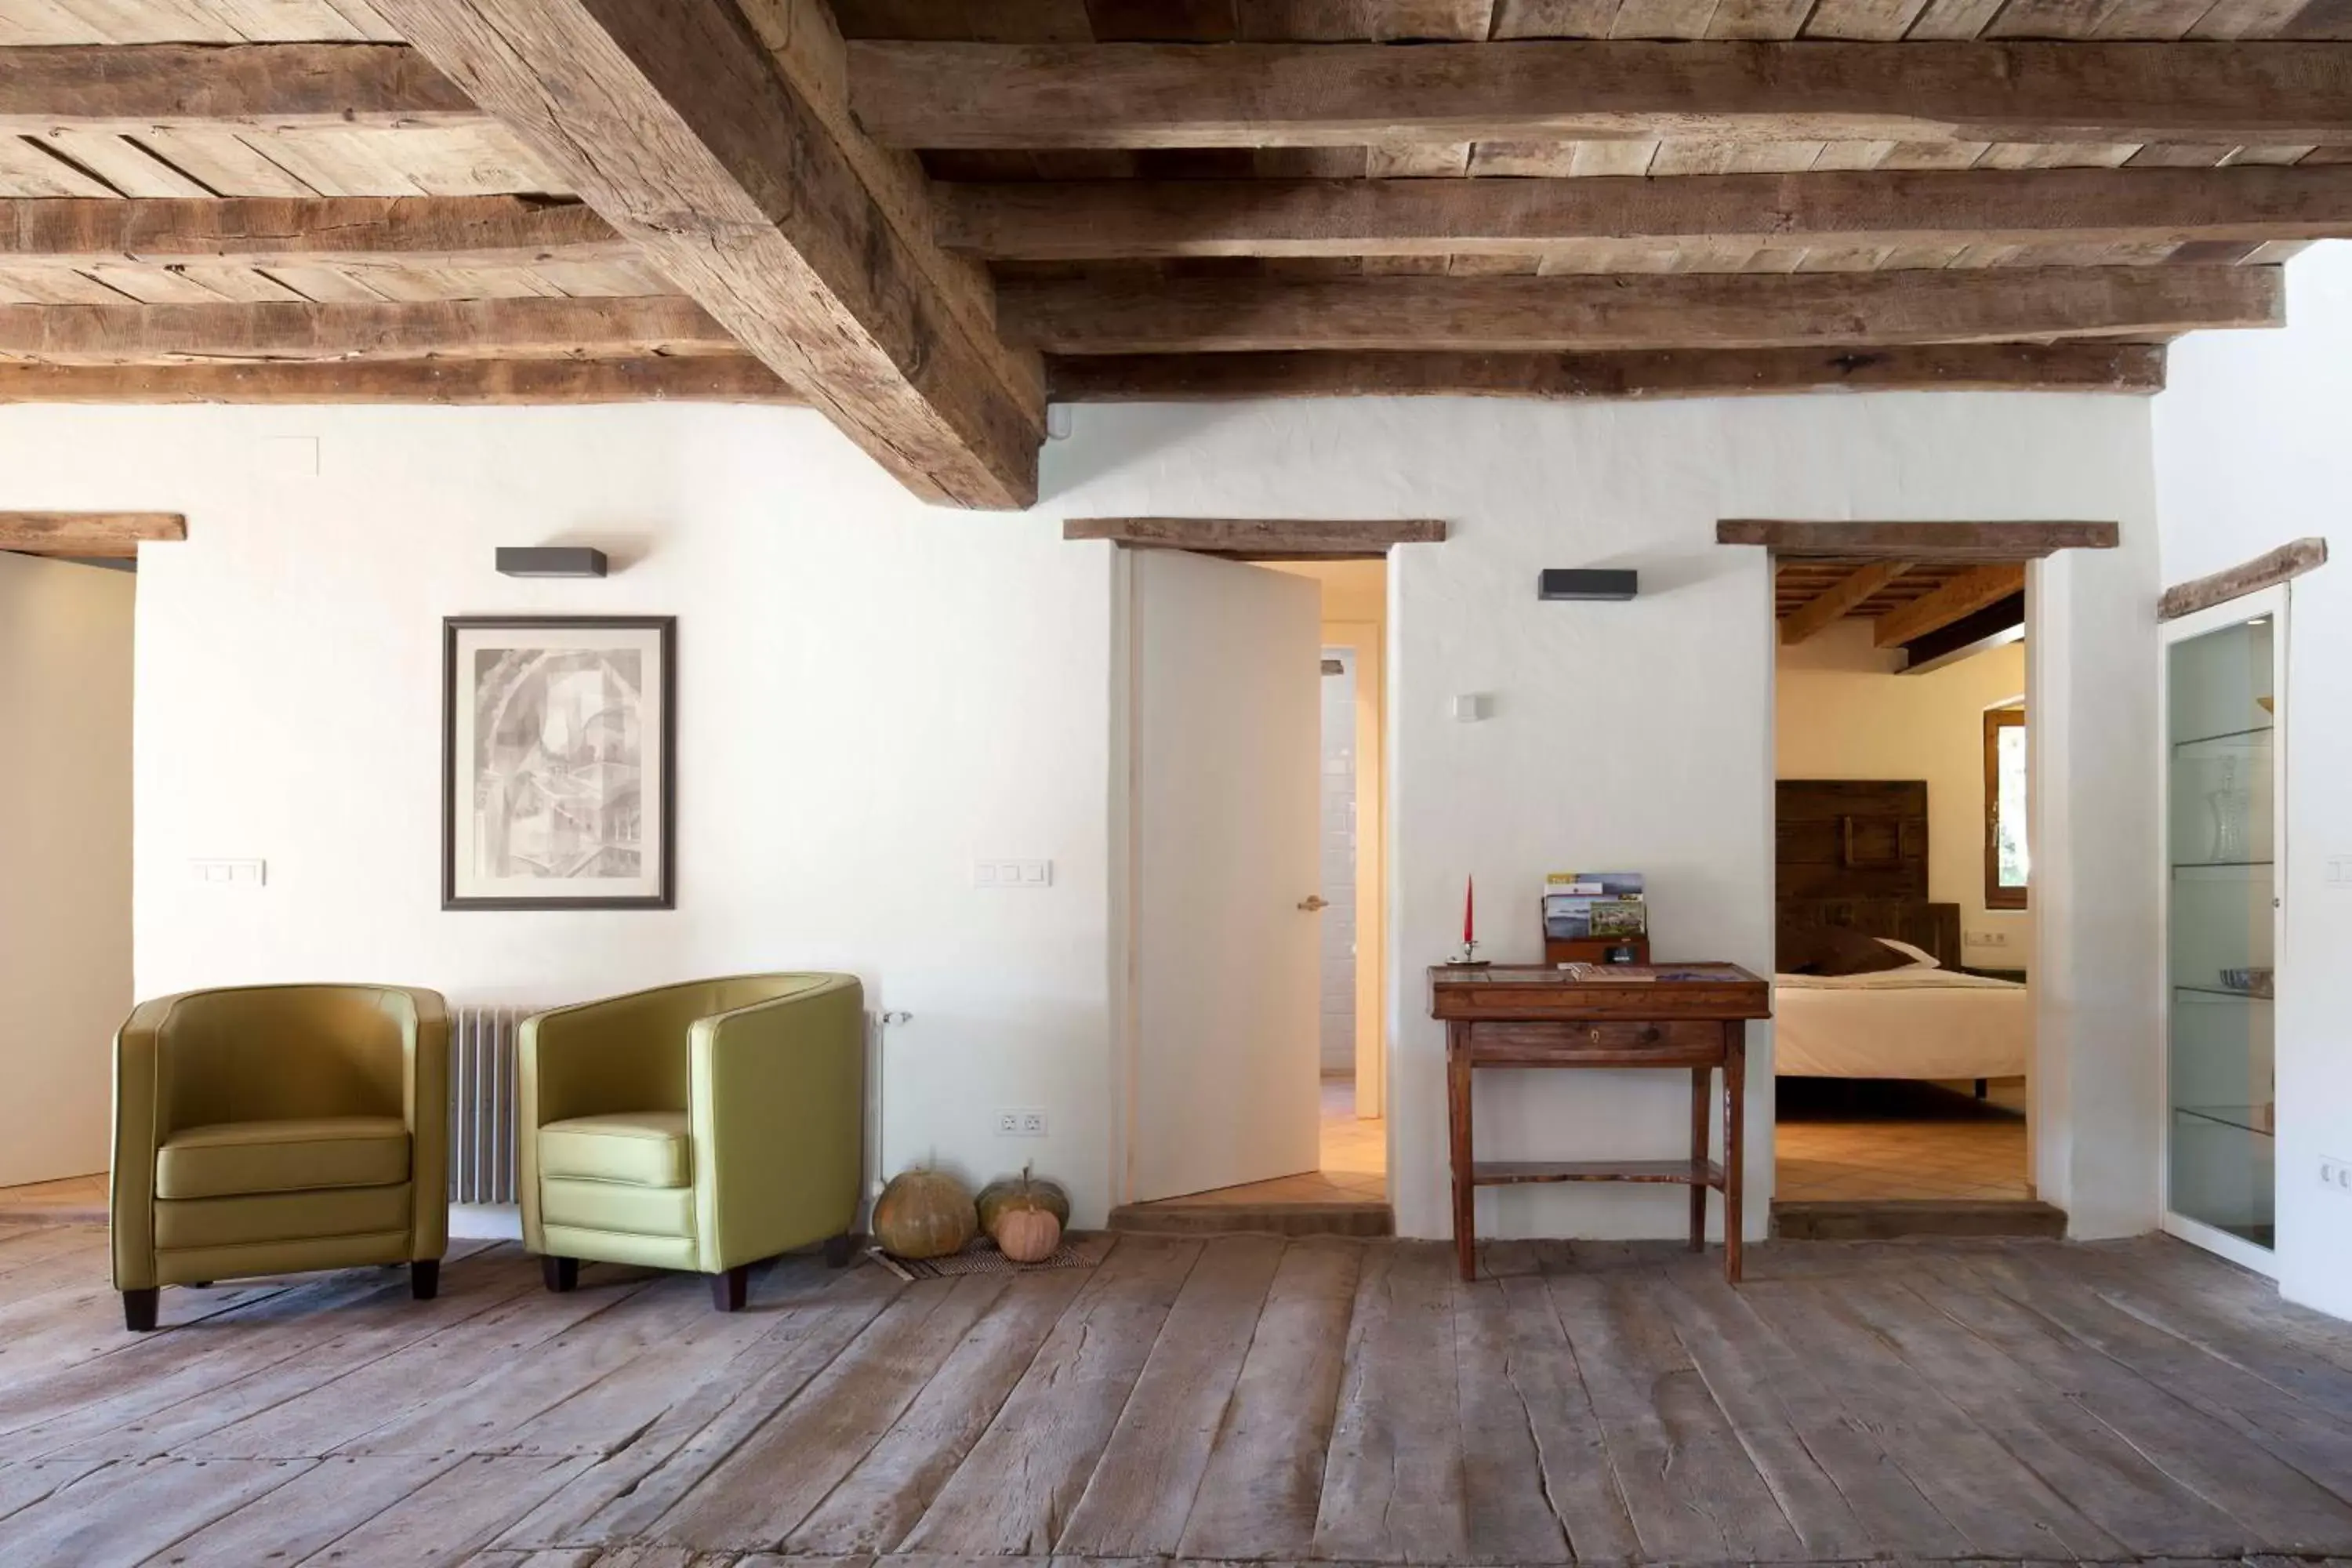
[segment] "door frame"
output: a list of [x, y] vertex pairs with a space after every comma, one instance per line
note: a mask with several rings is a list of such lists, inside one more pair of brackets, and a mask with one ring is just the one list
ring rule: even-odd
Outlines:
[[[2292, 584], [2282, 580], [2272, 586], [2231, 597], [2164, 621], [2159, 627], [2158, 679], [2158, 749], [2154, 763], [2158, 782], [2159, 822], [2168, 838], [2161, 850], [2168, 868], [2158, 891], [2159, 929], [2164, 948], [2158, 976], [2161, 1027], [2161, 1106], [2155, 1171], [2160, 1230], [2274, 1281], [2281, 1271], [2275, 1247], [2264, 1248], [2215, 1226], [2178, 1213], [2171, 1205], [2172, 1055], [2170, 815], [2172, 805], [2169, 724], [2169, 654], [2173, 646], [2268, 614], [2273, 621], [2273, 659], [2274, 718], [2277, 732], [2273, 766], [2273, 996], [2292, 979], [2285, 973], [2287, 869], [2290, 860], [2287, 785], [2292, 736], [2292, 695], [2289, 689]], [[2279, 1179], [2273, 1142], [2273, 1204], [2275, 1213]], [[2273, 1058], [2278, 1046], [2274, 1001]]]
[[[1135, 712], [1136, 692], [1133, 549], [1123, 546], [1110, 552], [1108, 791], [1108, 956], [1111, 1056], [1108, 1084], [1110, 1104], [1108, 1156], [1113, 1207], [1134, 1202], [1139, 1117], [1137, 1081], [1141, 1042], [1136, 890], [1139, 879]], [[1391, 691], [1387, 639], [1394, 626], [1398, 585], [1395, 553], [1384, 548], [1360, 552], [1385, 560], [1387, 621], [1325, 623], [1325, 631], [1361, 628], [1363, 641], [1339, 644], [1358, 649], [1359, 736], [1369, 690], [1377, 721], [1378, 756], [1360, 742], [1358, 767], [1359, 831], [1357, 1012], [1359, 1083], [1369, 1054], [1381, 1094], [1375, 1112], [1364, 1111], [1360, 1089], [1359, 1115], [1385, 1114], [1386, 1089], [1391, 1079], [1387, 930], [1389, 925], [1387, 867], [1391, 859]], [[1377, 826], [1368, 833], [1363, 808], [1368, 783], [1378, 807]], [[1386, 1120], [1385, 1170], [1394, 1170], [1393, 1119]], [[1366, 931], [1375, 933], [1375, 952], [1366, 952]], [[1363, 874], [1368, 849], [1374, 875]]]

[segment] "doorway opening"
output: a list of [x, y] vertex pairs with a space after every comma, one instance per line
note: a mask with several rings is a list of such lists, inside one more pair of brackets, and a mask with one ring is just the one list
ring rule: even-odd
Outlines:
[[2026, 583], [2021, 564], [1791, 555], [1778, 561], [1774, 582], [1779, 642], [1776, 673], [1775, 1234], [1795, 1237], [2063, 1233], [2064, 1215], [2036, 1200], [2027, 1102], [2032, 1055], [2031, 845], [2027, 816]]
[[1384, 551], [1334, 560], [1218, 560], [1188, 551], [1125, 552], [1129, 779], [1129, 1080], [1126, 1091], [1128, 1203], [1113, 1213], [1114, 1226], [1133, 1229], [1262, 1228], [1378, 1235], [1394, 1227], [1388, 1200], [1383, 966], [1385, 654], [1389, 584]]

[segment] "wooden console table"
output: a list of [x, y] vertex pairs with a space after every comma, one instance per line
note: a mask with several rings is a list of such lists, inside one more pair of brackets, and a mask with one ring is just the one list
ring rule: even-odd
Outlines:
[[[1476, 1188], [1539, 1183], [1613, 1181], [1687, 1184], [1690, 1189], [1690, 1247], [1703, 1248], [1708, 1188], [1723, 1192], [1726, 1275], [1735, 1284], [1740, 1278], [1746, 1020], [1769, 1016], [1769, 988], [1761, 978], [1728, 963], [1672, 963], [1620, 973], [1546, 967], [1431, 968], [1432, 1016], [1446, 1023], [1454, 1234], [1462, 1279], [1475, 1279], [1475, 1195]], [[1691, 1152], [1686, 1160], [1478, 1162], [1473, 1146], [1472, 1074], [1479, 1068], [1667, 1068], [1689, 1069], [1692, 1083]], [[1724, 1163], [1708, 1160], [1710, 1076], [1723, 1074]]]

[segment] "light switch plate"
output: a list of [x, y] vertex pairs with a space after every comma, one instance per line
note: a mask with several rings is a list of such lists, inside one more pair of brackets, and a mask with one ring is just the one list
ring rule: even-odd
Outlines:
[[266, 861], [257, 858], [214, 859], [197, 858], [189, 862], [192, 878], [198, 884], [213, 889], [257, 890], [266, 885]]
[[2352, 892], [2352, 856], [2336, 856], [2326, 858], [2324, 868], [2324, 880], [2330, 889]]
[[1053, 862], [1049, 859], [1006, 859], [974, 861], [972, 880], [974, 888], [988, 889], [1036, 889], [1051, 887], [1053, 879]]

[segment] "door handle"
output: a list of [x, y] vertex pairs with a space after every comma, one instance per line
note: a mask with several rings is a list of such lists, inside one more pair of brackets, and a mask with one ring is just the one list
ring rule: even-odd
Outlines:
[[1328, 901], [1318, 895], [1311, 895], [1297, 904], [1299, 910], [1309, 912], [1318, 912], [1328, 906]]

